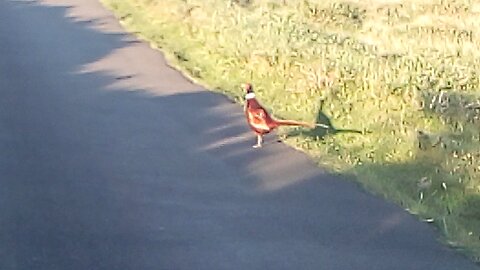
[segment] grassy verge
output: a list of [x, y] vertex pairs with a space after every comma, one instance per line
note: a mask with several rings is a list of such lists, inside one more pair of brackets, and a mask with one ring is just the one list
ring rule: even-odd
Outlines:
[[240, 83], [247, 81], [253, 82], [260, 99], [276, 116], [332, 124], [332, 130], [281, 130], [286, 142], [308, 153], [320, 164], [340, 173], [354, 174], [365, 187], [398, 203], [423, 219], [428, 219], [442, 231], [446, 242], [464, 251], [476, 261], [480, 261], [480, 127], [479, 75], [480, 65], [480, 3], [468, 0], [406, 0], [388, 1], [294, 0], [290, 1], [248, 0], [101, 0], [114, 11], [125, 26], [163, 50], [173, 64], [196, 80], [241, 101]]

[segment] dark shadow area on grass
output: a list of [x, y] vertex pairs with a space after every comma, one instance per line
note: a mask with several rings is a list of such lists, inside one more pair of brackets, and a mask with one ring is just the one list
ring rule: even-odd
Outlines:
[[480, 213], [477, 207], [480, 202], [480, 194], [471, 188], [476, 185], [474, 181], [478, 181], [477, 170], [478, 164], [474, 156], [478, 152], [479, 116], [478, 102], [473, 95], [469, 95], [458, 93], [437, 92], [425, 94], [423, 102], [425, 115], [434, 119], [441, 119], [448, 128], [439, 133], [418, 130], [412, 161], [401, 163], [390, 163], [378, 164], [366, 163], [355, 166], [354, 171], [364, 176], [361, 181], [369, 190], [373, 190], [380, 195], [390, 198], [419, 216], [423, 219], [429, 219], [441, 233], [444, 237], [443, 241], [458, 250], [480, 262]]
[[287, 136], [294, 136], [303, 135], [314, 138], [318, 139], [322, 139], [326, 136], [339, 134], [342, 133], [350, 133], [362, 135], [366, 133], [360, 130], [344, 128], [339, 128], [335, 127], [330, 119], [323, 111], [323, 102], [320, 103], [320, 108], [315, 119], [315, 123], [317, 126], [313, 129], [301, 129], [293, 130], [287, 133]]
[[223, 96], [201, 90], [167, 67], [162, 55], [124, 34], [108, 13], [92, 13], [86, 6], [99, 7], [94, 0], [45, 0], [41, 1], [4, 1], [0, 2], [0, 121], [0, 268], [17, 270], [98, 269], [335, 269], [477, 269], [474, 265], [436, 242], [436, 236], [427, 225], [419, 223], [400, 208], [371, 195], [345, 179], [326, 174], [304, 155], [282, 144], [274, 144], [263, 149], [251, 149], [252, 136], [245, 122], [240, 106], [227, 101]]
[[366, 188], [383, 197], [388, 198], [409, 211], [420, 219], [434, 225], [442, 237], [442, 242], [464, 254], [478, 262], [480, 247], [478, 210], [474, 208], [480, 201], [480, 195], [467, 195], [456, 177], [433, 162], [424, 151], [416, 158], [410, 162], [400, 163], [372, 164], [366, 163], [361, 166], [357, 165], [354, 169], [355, 172], [363, 175], [361, 182]]

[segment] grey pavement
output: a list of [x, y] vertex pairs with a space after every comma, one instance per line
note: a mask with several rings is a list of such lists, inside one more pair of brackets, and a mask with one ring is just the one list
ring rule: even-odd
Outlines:
[[0, 0], [0, 270], [17, 270], [173, 269], [211, 270], [220, 269], [279, 269], [372, 270], [376, 269], [427, 270], [480, 269], [462, 255], [440, 243], [438, 233], [429, 225], [418, 221], [401, 208], [365, 192], [355, 182], [326, 174], [303, 154], [275, 141], [272, 135], [262, 150], [250, 148], [255, 139], [245, 123], [241, 106], [190, 82], [168, 66], [162, 55], [123, 30], [112, 15], [95, 0], [36, 0], [26, 1]]

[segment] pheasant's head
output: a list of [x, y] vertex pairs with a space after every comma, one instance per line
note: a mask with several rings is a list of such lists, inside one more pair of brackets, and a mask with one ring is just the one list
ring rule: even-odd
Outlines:
[[255, 97], [255, 93], [253, 92], [253, 88], [251, 84], [250, 83], [246, 83], [242, 85], [246, 92], [245, 97], [246, 100], [254, 99]]
[[250, 83], [246, 83], [242, 85], [248, 95], [248, 93], [253, 93], [253, 88], [251, 84]]

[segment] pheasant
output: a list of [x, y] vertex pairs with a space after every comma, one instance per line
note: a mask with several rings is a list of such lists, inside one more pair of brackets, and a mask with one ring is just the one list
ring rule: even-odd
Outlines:
[[257, 100], [253, 91], [252, 85], [247, 83], [243, 85], [246, 92], [245, 98], [246, 100], [244, 109], [247, 121], [248, 124], [257, 136], [257, 143], [252, 147], [257, 148], [262, 147], [263, 139], [263, 135], [269, 133], [276, 128], [280, 126], [301, 126], [309, 128], [313, 128], [317, 125], [293, 120], [280, 120], [272, 118], [266, 110], [267, 109], [263, 108]]

